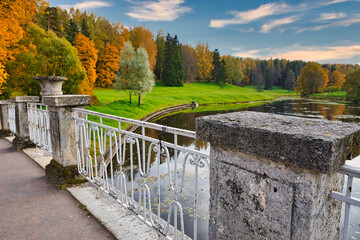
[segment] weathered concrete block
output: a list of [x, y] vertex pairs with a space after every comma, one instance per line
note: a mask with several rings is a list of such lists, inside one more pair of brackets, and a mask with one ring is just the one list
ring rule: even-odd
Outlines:
[[339, 224], [341, 209], [341, 202], [329, 197], [332, 190], [341, 191], [343, 184], [343, 175], [335, 173], [347, 156], [351, 153], [355, 154], [359, 152], [360, 125], [283, 116], [271, 114], [250, 112], [243, 112], [197, 118], [197, 137], [211, 143], [210, 162], [210, 212], [209, 239], [339, 239]]
[[27, 147], [31, 147], [36, 146], [30, 141], [29, 134], [29, 127], [28, 120], [27, 107], [27, 103], [34, 103], [39, 102], [39, 97], [37, 96], [17, 96], [12, 99], [15, 104], [15, 113], [16, 133], [15, 138], [13, 141], [14, 148], [17, 150], [20, 150]]
[[8, 104], [12, 101], [10, 100], [0, 100], [0, 120], [1, 124], [0, 137], [1, 138], [5, 137], [10, 136], [11, 132], [10, 131], [8, 120]]
[[[75, 145], [75, 128], [74, 121], [71, 120], [72, 112], [72, 108], [75, 107], [81, 108], [90, 103], [90, 96], [80, 95], [61, 95], [57, 96], [43, 96], [43, 103], [48, 105], [51, 123], [50, 126], [51, 140], [53, 152], [53, 161], [52, 165], [55, 166], [55, 161], [60, 166], [68, 168], [72, 167], [76, 169], [77, 161], [77, 155]], [[54, 168], [49, 166], [46, 171], [46, 173], [53, 182], [57, 180], [60, 184], [65, 181], [63, 176], [56, 173], [60, 171], [53, 171]]]
[[197, 119], [197, 137], [206, 141], [216, 144], [225, 146], [242, 151], [252, 153], [278, 161], [309, 169], [318, 172], [335, 172], [351, 155], [355, 156], [360, 154], [360, 125], [335, 121], [309, 119], [265, 113], [251, 112], [238, 112], [227, 114], [201, 117]]

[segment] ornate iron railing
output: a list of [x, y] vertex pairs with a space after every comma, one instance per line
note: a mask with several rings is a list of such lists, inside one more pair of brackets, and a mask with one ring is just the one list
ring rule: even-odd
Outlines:
[[340, 239], [346, 240], [349, 239], [350, 211], [351, 206], [355, 207], [360, 207], [360, 199], [352, 196], [353, 190], [353, 186], [354, 178], [360, 179], [360, 156], [359, 156], [350, 161], [351, 163], [343, 165], [338, 171], [338, 172], [347, 176], [346, 182], [345, 193], [341, 193], [334, 191], [331, 192], [331, 197], [339, 200], [345, 203], [345, 208], [343, 217], [343, 229], [341, 234]]
[[[202, 219], [199, 213], [199, 185], [202, 191], [208, 192], [209, 183], [206, 184], [202, 181], [208, 181], [208, 177], [202, 174], [209, 174], [209, 154], [195, 149], [195, 144], [190, 147], [184, 147], [181, 143], [185, 138], [195, 142], [195, 132], [109, 115], [82, 109], [73, 109], [73, 118], [75, 124], [78, 170], [81, 175], [100, 189], [114, 198], [117, 202], [131, 211], [140, 219], [155, 230], [159, 237], [167, 239], [184, 239], [190, 237], [197, 240], [198, 234], [198, 218]], [[129, 124], [140, 126], [140, 133], [127, 131], [124, 128]], [[108, 166], [104, 160], [105, 152], [109, 148], [110, 156], [114, 156]], [[184, 215], [193, 217], [190, 221], [185, 222], [187, 226], [192, 222], [190, 231], [185, 228]], [[185, 209], [190, 198], [193, 206]], [[204, 202], [208, 207], [208, 199]]]
[[50, 135], [50, 119], [48, 107], [44, 105], [36, 103], [28, 103], [27, 106], [28, 115], [29, 133], [30, 140], [38, 146], [46, 150], [52, 154], [52, 147]]
[[15, 109], [15, 103], [9, 103], [8, 106], [8, 117], [9, 127], [10, 131], [14, 134], [16, 134], [16, 122], [15, 118], [16, 120]]

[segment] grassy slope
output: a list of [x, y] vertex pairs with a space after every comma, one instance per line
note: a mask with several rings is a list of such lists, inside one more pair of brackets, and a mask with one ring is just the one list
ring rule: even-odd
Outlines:
[[289, 92], [280, 88], [275, 88], [272, 90], [266, 90], [260, 93], [256, 90], [254, 86], [249, 86], [244, 88], [227, 84], [223, 89], [216, 85], [208, 83], [194, 83], [192, 84], [185, 84], [184, 87], [167, 87], [158, 85], [153, 88], [152, 92], [146, 95], [142, 100], [142, 104], [139, 108], [137, 105], [137, 97], [133, 95], [133, 103], [129, 105], [129, 98], [125, 91], [118, 91], [111, 89], [96, 89], [95, 94], [98, 98], [100, 103], [96, 106], [89, 106], [88, 109], [91, 110], [114, 115], [130, 118], [139, 119], [153, 112], [166, 107], [187, 103], [194, 101], [200, 104], [222, 103], [245, 102], [265, 100], [270, 100], [282, 96], [289, 95], [296, 96], [295, 92]]

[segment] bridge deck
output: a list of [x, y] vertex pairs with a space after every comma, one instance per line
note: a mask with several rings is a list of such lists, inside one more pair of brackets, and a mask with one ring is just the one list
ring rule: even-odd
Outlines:
[[79, 203], [66, 191], [60, 191], [55, 189], [46, 179], [43, 169], [22, 152], [14, 151], [11, 143], [4, 139], [0, 139], [0, 239], [96, 239], [114, 239], [114, 236], [103, 227], [96, 219], [88, 216], [86, 211], [79, 207]]

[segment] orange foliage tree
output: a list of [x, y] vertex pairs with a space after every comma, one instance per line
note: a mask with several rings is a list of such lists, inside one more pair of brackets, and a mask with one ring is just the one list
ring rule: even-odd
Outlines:
[[87, 76], [83, 82], [81, 84], [80, 88], [80, 92], [81, 94], [92, 95], [97, 75], [96, 74], [96, 64], [98, 56], [97, 54], [98, 50], [95, 49], [95, 45], [94, 42], [87, 37], [80, 33], [75, 37], [74, 44], [77, 49], [77, 54], [82, 64], [82, 66], [85, 70], [87, 74]]
[[104, 52], [100, 54], [99, 55], [97, 67], [97, 78], [96, 82], [97, 86], [102, 87], [112, 87], [115, 76], [115, 72], [119, 69], [120, 56], [120, 52], [118, 48], [108, 43], [107, 42]]
[[151, 31], [143, 25], [142, 26], [138, 26], [131, 29], [130, 34], [130, 41], [132, 45], [135, 49], [136, 50], [140, 47], [144, 47], [148, 54], [148, 58], [150, 65], [150, 69], [153, 71], [155, 67], [156, 63], [157, 50], [157, 46], [153, 35]]
[[37, 0], [2, 0], [0, 3], [0, 69], [0, 95], [3, 91], [4, 87], [8, 75], [5, 69], [5, 62], [13, 58], [13, 55], [17, 52], [18, 48], [17, 43], [22, 39], [25, 32], [24, 28], [27, 23], [33, 20], [37, 11], [37, 5], [43, 1]]
[[195, 48], [198, 61], [198, 65], [197, 69], [198, 71], [197, 76], [202, 80], [211, 80], [212, 76], [211, 75], [213, 68], [213, 63], [212, 65], [213, 58], [213, 54], [209, 49], [208, 43], [205, 43], [197, 42], [196, 48]]
[[303, 95], [308, 95], [314, 93], [319, 93], [323, 91], [327, 84], [329, 79], [328, 80], [328, 76], [326, 73], [322, 68], [320, 64], [313, 62], [308, 62], [305, 66], [301, 71], [300, 74], [297, 79], [296, 86], [295, 90]]
[[335, 70], [336, 71], [332, 71], [329, 77], [329, 81], [328, 86], [333, 86], [339, 89], [341, 89], [345, 81], [345, 75], [341, 73], [340, 72]]

